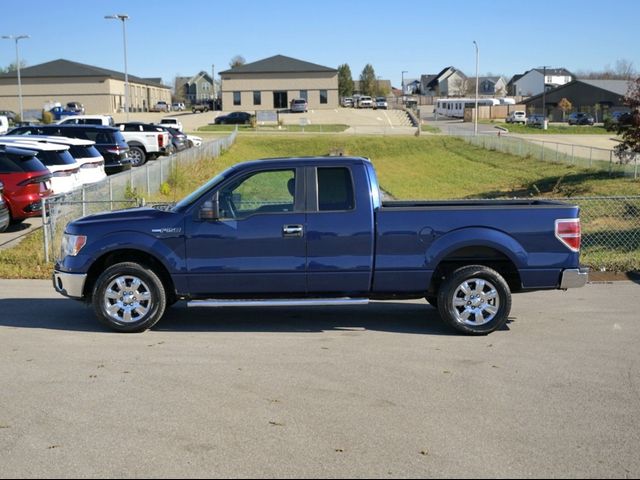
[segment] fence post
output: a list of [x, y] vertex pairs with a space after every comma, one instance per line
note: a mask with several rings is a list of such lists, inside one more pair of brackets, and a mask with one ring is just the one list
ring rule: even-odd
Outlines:
[[46, 210], [46, 198], [42, 198], [41, 200], [42, 222], [43, 230], [44, 246], [45, 260], [48, 264], [49, 260], [49, 230], [47, 222], [48, 222]]
[[613, 151], [610, 150], [610, 157], [609, 172], [610, 176], [612, 173], [612, 163], [613, 165], [612, 155]]
[[110, 210], [113, 210], [113, 191], [112, 180], [110, 176], [109, 178], [109, 196], [110, 206]]
[[83, 185], [81, 193], [82, 207], [82, 215], [83, 217], [86, 216], [86, 193], [85, 186]]
[[592, 164], [593, 150], [593, 147], [590, 147], [590, 154], [589, 165], [591, 168]]
[[541, 161], [544, 161], [544, 152], [545, 144], [543, 140], [541, 143], [542, 146], [541, 151]]
[[146, 171], [146, 179], [147, 195], [150, 195], [151, 193], [150, 180], [149, 170], [149, 166], [148, 162], [145, 169]]

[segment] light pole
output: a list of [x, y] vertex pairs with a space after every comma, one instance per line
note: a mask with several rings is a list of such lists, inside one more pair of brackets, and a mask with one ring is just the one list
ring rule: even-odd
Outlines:
[[405, 94], [404, 79], [404, 74], [409, 72], [407, 71], [402, 71], [401, 76], [402, 74], [402, 79], [401, 84], [402, 94], [403, 98]]
[[476, 71], [475, 94], [474, 127], [474, 135], [477, 136], [478, 134], [478, 100], [479, 78], [478, 74], [479, 70], [479, 48], [477, 43], [474, 39], [473, 44], [475, 45], [476, 53]]
[[125, 78], [125, 104], [126, 120], [129, 121], [129, 85], [128, 78], [127, 55], [126, 32], [125, 23], [130, 17], [126, 14], [115, 14], [103, 17], [106, 19], [111, 19], [118, 20], [122, 21], [123, 33], [124, 56]]
[[548, 125], [547, 121], [546, 112], [546, 70], [549, 66], [544, 66], [542, 67], [543, 71], [543, 83], [542, 102], [542, 106], [543, 124], [542, 126], [543, 130], [547, 130]]
[[16, 58], [16, 64], [18, 84], [19, 102], [20, 117], [20, 121], [24, 121], [23, 110], [22, 88], [21, 85], [20, 62], [19, 54], [18, 41], [21, 39], [27, 39], [31, 37], [28, 35], [5, 35], [1, 38], [6, 39], [15, 40]]

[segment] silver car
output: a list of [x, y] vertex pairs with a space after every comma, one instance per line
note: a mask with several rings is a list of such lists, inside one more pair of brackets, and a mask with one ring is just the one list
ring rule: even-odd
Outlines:
[[292, 99], [290, 105], [290, 111], [293, 112], [300, 112], [305, 113], [308, 109], [308, 105], [306, 100], [304, 99]]

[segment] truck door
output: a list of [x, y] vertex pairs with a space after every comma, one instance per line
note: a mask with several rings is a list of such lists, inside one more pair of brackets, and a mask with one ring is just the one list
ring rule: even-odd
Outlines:
[[257, 169], [238, 178], [234, 177], [222, 184], [216, 193], [220, 217], [215, 220], [204, 220], [197, 214], [186, 220], [186, 248], [189, 289], [192, 294], [202, 296], [256, 294], [304, 294], [306, 290], [306, 277], [305, 272], [306, 250], [304, 176], [304, 168]]
[[370, 289], [373, 269], [374, 237], [373, 211], [366, 173], [363, 165], [312, 167], [307, 170], [307, 284], [309, 294], [351, 295], [366, 294]]

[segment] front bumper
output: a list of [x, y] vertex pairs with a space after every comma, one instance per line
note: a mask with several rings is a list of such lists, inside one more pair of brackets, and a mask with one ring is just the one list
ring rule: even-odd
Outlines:
[[83, 293], [84, 285], [88, 274], [81, 274], [67, 273], [55, 270], [53, 274], [53, 282], [55, 290], [59, 293], [65, 296], [78, 299], [83, 298]]
[[560, 289], [577, 288], [583, 287], [588, 281], [588, 277], [589, 269], [584, 267], [577, 269], [573, 269], [563, 270], [561, 280]]

